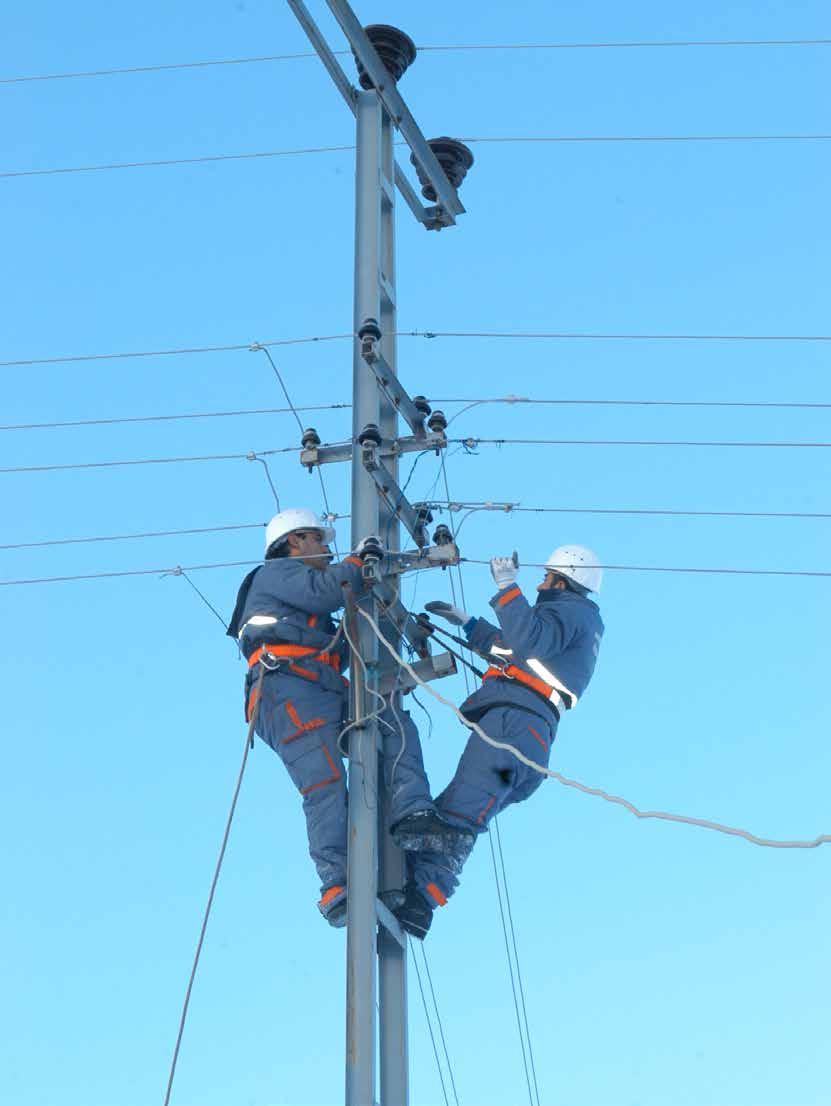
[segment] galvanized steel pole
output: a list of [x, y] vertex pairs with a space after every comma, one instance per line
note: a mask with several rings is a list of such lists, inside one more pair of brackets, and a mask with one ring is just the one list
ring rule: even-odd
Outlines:
[[[376, 942], [378, 763], [378, 722], [372, 719], [354, 729], [350, 735], [347, 887], [348, 891], [347, 932], [346, 1106], [375, 1106], [376, 995]], [[381, 208], [379, 182], [381, 166], [382, 107], [376, 92], [359, 93], [356, 105], [356, 216], [354, 330], [356, 336], [366, 319], [380, 319]], [[368, 423], [380, 423], [379, 391], [374, 376], [361, 355], [358, 337], [354, 338], [353, 375], [352, 548], [365, 536], [379, 533], [379, 498], [370, 476], [362, 464], [358, 435]], [[352, 628], [365, 671], [356, 657], [352, 660], [353, 706], [371, 715], [378, 703], [369, 692], [377, 683], [377, 641], [364, 620]], [[370, 611], [374, 614], [375, 602], [370, 600]]]

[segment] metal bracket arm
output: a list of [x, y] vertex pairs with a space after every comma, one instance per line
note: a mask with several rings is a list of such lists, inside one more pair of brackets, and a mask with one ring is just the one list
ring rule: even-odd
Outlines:
[[380, 459], [377, 446], [365, 443], [362, 447], [362, 464], [373, 479], [381, 496], [394, 516], [400, 520], [409, 532], [418, 547], [422, 548], [427, 544], [426, 523], [429, 519], [426, 509], [416, 510], [405, 497], [392, 475]]
[[[433, 450], [437, 453], [448, 445], [444, 432], [430, 432], [421, 437], [407, 436], [395, 439], [383, 439], [380, 449], [381, 456], [395, 456], [405, 453], [426, 450]], [[352, 442], [336, 445], [325, 445], [302, 450], [300, 454], [300, 463], [311, 471], [315, 465], [337, 462], [347, 462], [352, 460]]]
[[389, 560], [387, 571], [392, 574], [402, 574], [406, 572], [439, 567], [443, 568], [458, 565], [460, 561], [460, 553], [458, 547], [453, 541], [442, 545], [432, 545], [416, 551], [408, 551], [388, 554]]
[[382, 62], [357, 18], [345, 0], [327, 0], [327, 4], [340, 25], [357, 56], [369, 75], [378, 94], [396, 126], [413, 152], [436, 192], [438, 203], [450, 223], [455, 223], [455, 217], [465, 211], [453, 186], [448, 179]]
[[384, 580], [377, 580], [372, 587], [380, 607], [382, 615], [394, 625], [397, 632], [405, 638], [421, 658], [429, 657], [428, 643], [431, 633], [403, 605], [397, 595], [397, 590]]
[[378, 347], [378, 338], [372, 334], [361, 334], [361, 356], [376, 376], [379, 386], [412, 429], [415, 437], [423, 442], [426, 436], [424, 424], [425, 413], [416, 406], [381, 353]]
[[[410, 665], [421, 679], [426, 682], [452, 675], [458, 671], [455, 659], [449, 652], [442, 652], [420, 660]], [[405, 693], [418, 686], [417, 681], [404, 669], [397, 668], [396, 671], [385, 673], [379, 681], [378, 689], [380, 694], [387, 695], [396, 690]]]

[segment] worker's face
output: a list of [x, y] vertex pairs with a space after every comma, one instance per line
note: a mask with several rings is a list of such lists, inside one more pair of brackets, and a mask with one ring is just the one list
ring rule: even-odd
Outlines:
[[311, 530], [298, 531], [289, 536], [289, 543], [292, 550], [292, 555], [300, 558], [311, 567], [324, 570], [332, 559], [332, 554], [328, 544], [324, 543], [321, 531], [309, 529]]
[[566, 586], [565, 581], [552, 571], [548, 571], [541, 582], [537, 587], [537, 591], [541, 592], [548, 590], [563, 590]]

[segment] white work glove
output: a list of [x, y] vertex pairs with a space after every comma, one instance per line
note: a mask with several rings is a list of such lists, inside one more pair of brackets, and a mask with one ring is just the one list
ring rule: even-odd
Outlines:
[[380, 537], [376, 535], [368, 535], [360, 541], [353, 552], [355, 556], [363, 560], [365, 557], [369, 556], [381, 558], [384, 554], [384, 549]]
[[490, 564], [491, 572], [498, 589], [502, 590], [515, 582], [518, 574], [518, 560], [517, 555], [515, 552], [512, 556], [502, 557], [497, 556], [491, 559]]
[[425, 604], [425, 610], [447, 621], [452, 625], [460, 627], [469, 622], [472, 616], [464, 610], [442, 601], [432, 601]]

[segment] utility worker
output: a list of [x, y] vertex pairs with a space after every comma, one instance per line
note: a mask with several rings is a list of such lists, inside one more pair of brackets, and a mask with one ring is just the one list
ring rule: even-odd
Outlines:
[[[477, 724], [492, 738], [512, 746], [542, 767], [547, 767], [561, 712], [572, 709], [585, 691], [593, 673], [604, 628], [596, 603], [588, 596], [600, 589], [602, 573], [596, 553], [580, 545], [563, 545], [554, 550], [545, 565], [544, 579], [538, 586], [536, 604], [530, 605], [515, 582], [518, 571], [517, 557], [494, 557], [489, 564], [498, 590], [490, 601], [498, 620], [499, 627], [442, 601], [425, 604], [428, 611], [463, 629], [471, 648], [490, 662], [481, 686], [460, 707], [466, 719]], [[528, 799], [545, 777], [505, 750], [493, 748], [474, 732], [469, 738], [452, 781], [436, 801], [436, 807], [449, 821], [478, 835], [485, 832], [492, 818], [511, 804]], [[444, 904], [458, 884], [457, 878], [476, 838], [446, 856], [425, 851], [408, 853], [408, 876], [404, 903], [394, 911], [403, 927], [419, 939], [427, 934], [435, 907]]]
[[[330, 615], [344, 605], [344, 585], [350, 586], [357, 600], [363, 594], [362, 555], [381, 546], [377, 538], [366, 538], [339, 564], [330, 568], [334, 531], [308, 509], [287, 509], [274, 516], [266, 527], [264, 564], [244, 577], [227, 634], [237, 640], [249, 666], [245, 687], [246, 720], [251, 718], [260, 666], [265, 668], [255, 729], [259, 737], [278, 753], [303, 798], [310, 853], [322, 884], [318, 908], [332, 927], [346, 924], [347, 792], [339, 737], [347, 724], [348, 682], [341, 674], [349, 662], [349, 646]], [[378, 714], [383, 743], [385, 772], [392, 799], [392, 829], [394, 838], [413, 848], [459, 848], [461, 833], [436, 813], [425, 774], [417, 731], [407, 711], [387, 709]]]

